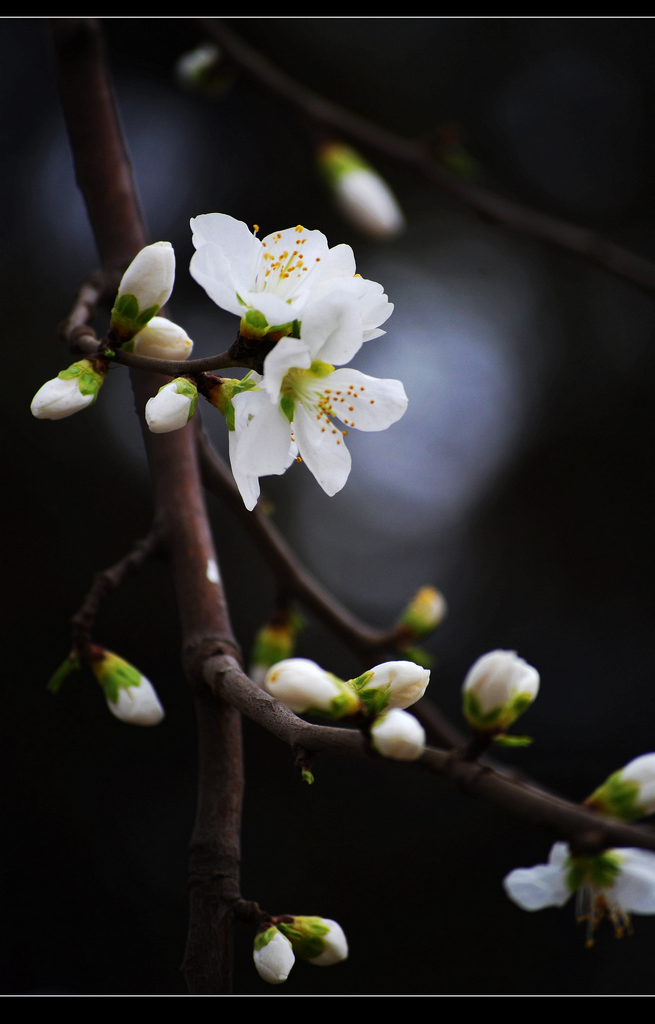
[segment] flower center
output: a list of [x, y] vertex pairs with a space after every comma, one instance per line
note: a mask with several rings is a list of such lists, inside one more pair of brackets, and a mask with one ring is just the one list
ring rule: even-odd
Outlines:
[[[279, 296], [291, 304], [314, 264], [308, 265], [302, 248], [307, 243], [307, 235], [303, 226], [299, 225], [294, 229], [294, 241], [290, 246], [288, 236], [283, 239], [283, 235], [279, 232], [269, 236], [263, 241], [260, 259], [255, 274], [253, 292], [275, 291]], [[320, 262], [320, 257], [313, 262]]]

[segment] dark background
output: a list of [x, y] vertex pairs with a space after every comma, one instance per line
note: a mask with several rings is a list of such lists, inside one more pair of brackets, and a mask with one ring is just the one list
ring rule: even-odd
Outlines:
[[[368, 241], [337, 216], [315, 172], [311, 137], [294, 112], [239, 74], [219, 101], [189, 96], [174, 83], [174, 59], [201, 39], [197, 21], [105, 19], [107, 39], [121, 113], [152, 238], [174, 243], [178, 269], [170, 316], [186, 326], [200, 356], [228, 347], [236, 327], [189, 277], [189, 217], [218, 210], [262, 227], [261, 235], [299, 222], [353, 246], [361, 274], [382, 283], [396, 307], [385, 336], [358, 354], [356, 367], [404, 381], [411, 405], [403, 421], [383, 434], [348, 435], [354, 466], [345, 490], [330, 500], [302, 465], [264, 483], [277, 523], [316, 574], [362, 617], [386, 626], [421, 584], [435, 583], [449, 598], [450, 615], [428, 646], [436, 658], [430, 694], [457, 721], [463, 675], [478, 655], [497, 647], [515, 649], [541, 672], [542, 692], [518, 729], [536, 737], [534, 747], [504, 756], [570, 799], [582, 799], [614, 769], [655, 747], [653, 478], [655, 312], [651, 295], [581, 260], [484, 222], [398, 165], [376, 159], [403, 205], [409, 224], [403, 237], [385, 246]], [[193, 714], [179, 664], [179, 636], [171, 587], [163, 567], [153, 563], [106, 603], [95, 639], [135, 663], [155, 684], [168, 715], [156, 730], [130, 728], [110, 716], [91, 674], [73, 675], [55, 700], [44, 685], [69, 648], [69, 622], [97, 569], [115, 562], [148, 527], [152, 501], [126, 369], [115, 369], [92, 410], [60, 422], [37, 422], [28, 411], [33, 393], [69, 361], [55, 334], [81, 279], [98, 261], [75, 183], [55, 83], [47, 22], [20, 18], [0, 22], [2, 223], [3, 431], [2, 795], [0, 989], [4, 994], [181, 994], [186, 917], [186, 847], [194, 816], [196, 756]], [[571, 905], [530, 915], [508, 902], [500, 883], [511, 868], [543, 862], [555, 837], [403, 765], [320, 758], [313, 788], [300, 784], [287, 749], [247, 721], [242, 893], [274, 913], [320, 914], [339, 920], [351, 941], [351, 959], [327, 972], [298, 962], [285, 986], [266, 987], [251, 964], [252, 931], [238, 924], [235, 993], [251, 995], [344, 994], [651, 994], [655, 920], [636, 918], [635, 937], [616, 942], [607, 924], [589, 951]], [[635, 19], [235, 19], [230, 25], [302, 82], [404, 137], [428, 136], [443, 123], [457, 124], [486, 187], [581, 224], [655, 260], [653, 21]], [[210, 498], [216, 542], [237, 636], [246, 651], [275, 600], [272, 577], [234, 519]], [[353, 676], [361, 666], [310, 619], [297, 649], [340, 675]], [[202, 420], [225, 451], [224, 423], [207, 407]]]

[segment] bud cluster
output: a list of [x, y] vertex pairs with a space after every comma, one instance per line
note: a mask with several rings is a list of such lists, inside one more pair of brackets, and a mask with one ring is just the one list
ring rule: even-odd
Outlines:
[[263, 980], [271, 984], [280, 984], [286, 980], [295, 962], [296, 956], [317, 966], [331, 966], [348, 958], [348, 944], [343, 930], [337, 922], [319, 917], [309, 917], [284, 915], [266, 921], [263, 927], [255, 938], [253, 958], [258, 972]]

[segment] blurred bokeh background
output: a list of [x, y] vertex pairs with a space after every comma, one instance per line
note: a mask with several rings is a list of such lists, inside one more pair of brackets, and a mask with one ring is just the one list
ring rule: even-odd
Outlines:
[[[191, 216], [219, 210], [261, 227], [261, 235], [299, 222], [353, 246], [361, 275], [381, 282], [396, 307], [385, 336], [362, 350], [353, 364], [370, 374], [403, 379], [410, 402], [405, 419], [384, 434], [348, 434], [354, 469], [343, 492], [328, 499], [303, 465], [263, 482], [278, 525], [317, 576], [360, 616], [386, 626], [422, 583], [444, 591], [451, 613], [428, 646], [435, 659], [430, 695], [457, 721], [463, 674], [480, 654], [497, 647], [515, 649], [542, 673], [542, 693], [520, 726], [536, 743], [503, 756], [576, 801], [631, 757], [655, 749], [654, 586], [655, 306], [651, 295], [595, 266], [479, 218], [400, 166], [375, 158], [406, 212], [407, 231], [387, 245], [370, 241], [340, 218], [316, 172], [313, 136], [292, 110], [235, 70], [217, 100], [190, 95], [175, 84], [174, 61], [203, 40], [199, 21], [176, 19], [103, 19], [120, 109], [151, 236], [174, 244], [179, 272], [169, 314], [186, 327], [200, 356], [228, 347], [235, 320], [216, 308], [188, 274]], [[56, 89], [47, 21], [17, 18], [0, 21], [2, 251], [0, 282], [5, 368], [2, 401], [3, 554], [0, 901], [3, 920], [0, 991], [6, 994], [181, 994], [186, 918], [186, 848], [194, 816], [196, 755], [193, 713], [179, 666], [179, 636], [172, 593], [164, 568], [154, 562], [107, 602], [95, 639], [133, 662], [154, 682], [168, 715], [154, 731], [131, 728], [112, 718], [90, 673], [72, 676], [55, 700], [44, 685], [69, 648], [69, 622], [97, 570], [117, 560], [150, 526], [149, 478], [126, 369], [114, 369], [93, 409], [61, 422], [37, 422], [28, 411], [33, 393], [68, 362], [55, 330], [97, 257], [74, 175]], [[506, 900], [501, 883], [507, 871], [545, 860], [554, 836], [402, 765], [318, 759], [312, 788], [299, 782], [288, 750], [247, 721], [242, 893], [274, 913], [320, 914], [339, 920], [350, 939], [351, 958], [328, 972], [298, 963], [284, 987], [268, 988], [253, 969], [251, 929], [238, 925], [235, 993], [256, 995], [651, 994], [655, 920], [637, 917], [634, 937], [616, 941], [608, 924], [588, 951], [571, 906], [528, 915]], [[230, 26], [303, 83], [402, 136], [460, 140], [483, 186], [591, 228], [655, 260], [654, 34], [651, 20], [234, 18]], [[234, 517], [208, 499], [236, 634], [245, 651], [274, 606], [273, 578]], [[340, 675], [354, 676], [361, 666], [310, 617], [297, 649]], [[221, 451], [226, 451], [224, 422], [207, 407], [202, 419]]]

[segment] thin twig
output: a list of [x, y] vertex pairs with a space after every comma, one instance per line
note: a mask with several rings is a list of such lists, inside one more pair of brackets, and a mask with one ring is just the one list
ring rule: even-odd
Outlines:
[[96, 573], [91, 587], [78, 611], [72, 618], [73, 646], [82, 652], [89, 643], [91, 635], [100, 606], [107, 596], [121, 585], [128, 575], [138, 570], [161, 546], [161, 535], [154, 527], [147, 535], [136, 543], [130, 552], [110, 568]]
[[265, 87], [295, 107], [312, 120], [396, 161], [412, 168], [430, 181], [441, 191], [476, 211], [484, 217], [513, 230], [553, 244], [562, 249], [587, 259], [622, 277], [626, 278], [650, 291], [655, 290], [655, 264], [629, 250], [610, 241], [593, 231], [538, 211], [496, 194], [480, 185], [462, 180], [451, 173], [431, 155], [422, 143], [404, 139], [325, 99], [293, 78], [288, 73], [272, 63], [232, 32], [225, 24], [213, 19], [200, 19], [205, 33], [218, 44], [234, 63], [257, 80]]

